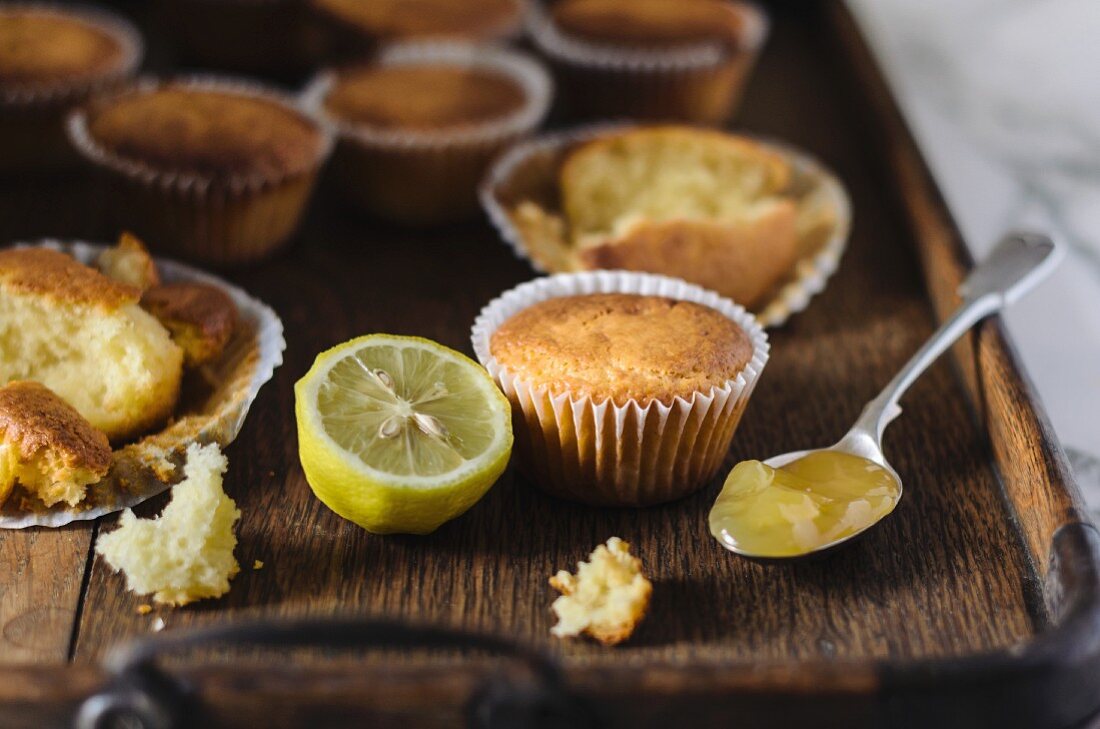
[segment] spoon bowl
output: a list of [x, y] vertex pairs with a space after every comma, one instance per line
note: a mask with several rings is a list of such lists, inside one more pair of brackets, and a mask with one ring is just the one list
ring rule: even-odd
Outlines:
[[839, 548], [862, 537], [873, 527], [878, 525], [895, 511], [904, 490], [900, 476], [886, 460], [881, 448], [877, 445], [866, 431], [853, 429], [840, 441], [828, 448], [801, 450], [778, 455], [766, 460], [764, 464], [773, 468], [779, 468], [813, 453], [828, 451], [844, 453], [866, 459], [884, 468], [897, 484], [898, 491], [894, 506], [875, 521], [852, 533], [812, 549], [795, 557], [766, 556], [755, 553], [740, 546], [724, 532], [719, 541], [725, 549], [740, 556], [762, 564], [790, 563], [795, 560], [818, 560], [831, 555]]

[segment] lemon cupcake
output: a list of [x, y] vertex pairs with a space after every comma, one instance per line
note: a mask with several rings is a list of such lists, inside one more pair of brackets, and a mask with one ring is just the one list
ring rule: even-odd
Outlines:
[[743, 308], [713, 293], [674, 278], [618, 271], [559, 274], [523, 284], [484, 307], [471, 332], [475, 353], [512, 402], [521, 468], [544, 490], [561, 497], [598, 505], [641, 506], [679, 499], [703, 486], [721, 464], [752, 391], [769, 355], [764, 329]]
[[0, 171], [23, 171], [49, 168], [78, 161], [65, 137], [65, 116], [71, 107], [84, 101], [93, 93], [132, 76], [141, 61], [143, 46], [137, 30], [125, 20], [107, 12], [85, 8], [73, 9], [44, 4], [0, 3]]
[[171, 80], [143, 80], [96, 100], [69, 115], [68, 131], [73, 144], [108, 180], [108, 212], [118, 228], [132, 230], [156, 251], [219, 265], [249, 263], [272, 253], [290, 238], [302, 217], [319, 172], [330, 151], [331, 139], [323, 126], [297, 107], [296, 100], [252, 83], [215, 78], [197, 77]]
[[756, 6], [734, 0], [561, 0], [548, 8], [530, 13], [529, 30], [536, 47], [551, 61], [562, 96], [563, 105], [577, 119], [618, 118], [680, 120], [706, 124], [721, 124], [733, 114], [767, 32], [767, 19]]
[[305, 94], [305, 105], [337, 129], [339, 140], [332, 167], [337, 189], [353, 205], [373, 215], [407, 225], [432, 225], [473, 217], [477, 212], [477, 188], [493, 158], [503, 149], [538, 126], [548, 110], [551, 92], [550, 78], [537, 62], [518, 52], [453, 43], [418, 43], [391, 47], [370, 63], [324, 72], [311, 83]]

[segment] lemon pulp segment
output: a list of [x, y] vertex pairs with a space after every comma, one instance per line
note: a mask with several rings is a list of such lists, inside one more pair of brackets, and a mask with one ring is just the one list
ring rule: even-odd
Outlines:
[[887, 470], [872, 461], [848, 454], [830, 451], [810, 454], [776, 469], [756, 460], [741, 462], [731, 471], [709, 515], [710, 531], [716, 539], [747, 553], [763, 557], [787, 557], [800, 555], [862, 531], [892, 511], [900, 495], [899, 483]]
[[512, 443], [509, 405], [486, 372], [477, 364], [458, 353], [427, 340], [386, 335], [373, 335], [356, 339], [321, 354], [310, 371], [295, 387], [302, 464], [312, 489], [333, 510], [372, 531], [425, 533], [466, 510], [492, 485], [506, 466]]
[[324, 429], [339, 445], [376, 469], [394, 475], [436, 476], [453, 471], [488, 448], [496, 436], [492, 411], [484, 407], [486, 394], [480, 382], [472, 381], [466, 363], [444, 359], [424, 349], [368, 346], [358, 349], [334, 364], [319, 390], [317, 403]]

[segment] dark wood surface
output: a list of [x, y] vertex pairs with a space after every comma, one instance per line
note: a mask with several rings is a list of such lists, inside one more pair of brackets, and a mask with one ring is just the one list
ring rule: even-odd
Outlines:
[[[905, 401], [906, 415], [889, 431], [886, 450], [906, 484], [906, 497], [893, 517], [867, 538], [825, 562], [763, 567], [728, 555], [706, 533], [705, 517], [721, 479], [696, 496], [670, 506], [639, 510], [598, 510], [547, 498], [510, 470], [482, 503], [429, 537], [378, 537], [338, 518], [311, 495], [297, 460], [292, 387], [320, 350], [367, 332], [417, 333], [469, 353], [468, 328], [483, 303], [533, 274], [483, 225], [416, 233], [390, 229], [333, 206], [324, 189], [294, 249], [261, 267], [228, 275], [278, 311], [287, 326], [287, 360], [261, 394], [229, 456], [228, 490], [242, 511], [237, 556], [243, 568], [227, 597], [186, 608], [137, 615], [142, 598], [125, 591], [123, 579], [96, 557], [80, 586], [96, 526], [0, 534], [0, 563], [7, 572], [1, 616], [3, 660], [89, 662], [117, 641], [146, 632], [158, 616], [172, 629], [239, 617], [355, 614], [431, 621], [501, 633], [567, 656], [571, 663], [704, 659], [770, 662], [958, 655], [1011, 645], [1030, 636], [1046, 618], [1034, 610], [1035, 575], [1006, 514], [983, 440], [967, 409], [963, 390], [945, 362], [922, 379]], [[854, 238], [837, 275], [811, 308], [773, 335], [773, 354], [730, 452], [728, 463], [833, 441], [932, 330], [933, 318], [907, 229], [881, 179], [828, 46], [810, 25], [783, 15], [747, 96], [740, 122], [745, 129], [791, 141], [820, 156], [850, 187], [855, 209]], [[656, 586], [652, 611], [632, 642], [614, 651], [550, 638], [552, 592], [545, 579], [614, 534], [633, 542]], [[74, 194], [43, 184], [42, 198], [19, 186], [0, 200], [7, 222], [25, 227], [20, 235], [100, 233], [93, 215], [71, 219], [82, 207]], [[19, 196], [34, 198], [40, 222], [14, 205]]]
[[[338, 518], [311, 495], [297, 462], [292, 387], [320, 350], [356, 335], [379, 331], [427, 336], [469, 353], [468, 326], [483, 303], [533, 274], [480, 222], [443, 231], [401, 231], [349, 214], [322, 187], [303, 231], [289, 252], [257, 268], [225, 274], [277, 309], [287, 328], [286, 362], [262, 392], [229, 456], [228, 490], [242, 510], [237, 555], [243, 569], [226, 598], [139, 616], [135, 597], [92, 551], [96, 536], [116, 519], [53, 530], [0, 532], [0, 725], [57, 725], [102, 676], [93, 665], [115, 643], [148, 634], [159, 617], [170, 631], [247, 617], [362, 616], [428, 622], [495, 633], [562, 659], [571, 687], [598, 700], [621, 726], [660, 726], [689, 717], [702, 725], [735, 715], [751, 726], [790, 726], [796, 719], [822, 725], [1048, 726], [1047, 719], [1076, 723], [1086, 712], [1081, 667], [1097, 664], [1096, 536], [1089, 528], [1058, 529], [1083, 520], [1069, 471], [997, 322], [989, 323], [922, 378], [903, 402], [905, 414], [887, 433], [886, 451], [906, 484], [905, 500], [881, 528], [826, 561], [766, 567], [729, 556], [706, 535], [705, 517], [722, 479], [683, 502], [644, 510], [597, 510], [545, 497], [510, 469], [482, 503], [429, 537], [373, 536]], [[772, 337], [773, 354], [729, 454], [728, 462], [832, 442], [956, 303], [954, 289], [969, 264], [956, 230], [851, 21], [836, 2], [823, 12], [785, 5], [747, 96], [739, 127], [799, 144], [835, 169], [851, 190], [856, 217], [851, 246], [825, 293]], [[308, 650], [274, 661], [218, 651], [199, 656], [234, 666], [212, 669], [200, 660], [179, 667], [209, 701], [209, 726], [248, 726], [254, 713], [279, 726], [341, 712], [391, 725], [451, 725], [477, 681], [481, 663], [467, 661], [463, 673], [437, 654], [378, 652], [350, 662], [332, 661], [329, 651]], [[550, 638], [549, 577], [613, 534], [633, 542], [656, 586], [651, 613], [632, 641], [614, 650]], [[77, 176], [0, 181], [0, 242], [51, 235], [107, 240], [93, 185]], [[163, 497], [138, 511], [154, 513]]]

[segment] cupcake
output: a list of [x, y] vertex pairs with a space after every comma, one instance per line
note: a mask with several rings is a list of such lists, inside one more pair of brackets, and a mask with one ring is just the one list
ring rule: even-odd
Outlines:
[[498, 41], [518, 36], [522, 29], [527, 0], [309, 0], [327, 52], [338, 57], [361, 57], [387, 43], [427, 40], [463, 41], [477, 43]]
[[557, 275], [523, 284], [490, 303], [476, 320], [472, 334], [475, 353], [513, 404], [517, 449], [522, 470], [540, 487], [554, 495], [595, 505], [641, 506], [674, 500], [696, 491], [712, 477], [724, 459], [745, 406], [768, 357], [768, 340], [758, 322], [741, 307], [709, 291], [673, 278], [619, 271]]
[[204, 78], [161, 81], [148, 79], [96, 100], [71, 114], [67, 128], [71, 139], [83, 156], [104, 173], [108, 182], [108, 211], [117, 227], [133, 231], [155, 250], [218, 265], [238, 264], [258, 260], [286, 242], [300, 221], [319, 171], [332, 145], [325, 129], [297, 107], [293, 99], [248, 83]]
[[0, 171], [24, 171], [57, 167], [77, 160], [64, 135], [65, 116], [71, 107], [84, 101], [92, 94], [133, 75], [142, 59], [142, 44], [138, 33], [131, 24], [116, 16], [99, 10], [63, 8], [59, 6], [0, 2]]
[[537, 127], [546, 114], [551, 94], [550, 79], [538, 64], [519, 52], [459, 44], [409, 44], [391, 47], [372, 62], [322, 73], [305, 92], [306, 105], [337, 129], [339, 140], [332, 167], [336, 189], [355, 207], [382, 218], [408, 225], [431, 225], [474, 217], [477, 212], [477, 188], [493, 158], [506, 147]]
[[165, 0], [170, 30], [184, 59], [201, 66], [244, 73], [258, 73], [285, 76], [307, 71], [320, 55], [319, 43], [309, 18], [305, 0]]
[[618, 126], [584, 128], [550, 135], [516, 145], [496, 162], [481, 188], [482, 205], [506, 242], [539, 271], [555, 273], [582, 270], [621, 269], [675, 276], [714, 291], [748, 308], [767, 326], [776, 326], [807, 305], [835, 270], [846, 244], [851, 216], [847, 194], [834, 175], [803, 153], [779, 144], [717, 130], [677, 125]]
[[534, 44], [551, 61], [565, 106], [577, 118], [622, 118], [676, 120], [719, 125], [731, 117], [767, 32], [766, 18], [755, 6], [731, 0], [561, 0], [546, 10], [533, 13], [529, 25]]

